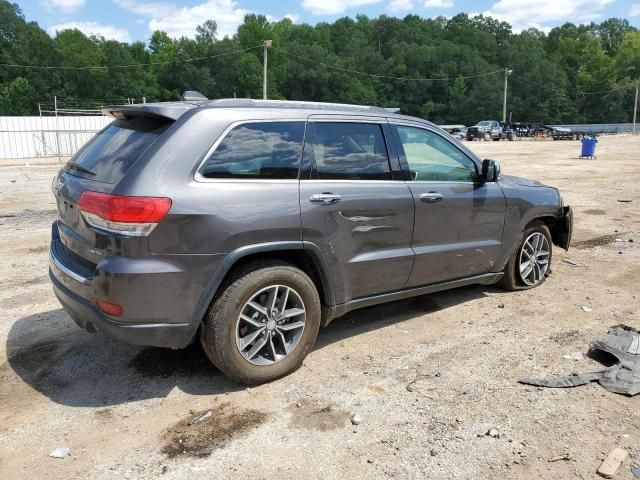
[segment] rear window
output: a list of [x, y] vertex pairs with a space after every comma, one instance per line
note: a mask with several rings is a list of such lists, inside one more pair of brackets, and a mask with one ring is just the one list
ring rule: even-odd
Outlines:
[[241, 124], [232, 129], [205, 163], [201, 172], [202, 176], [206, 178], [268, 179], [297, 179], [305, 127], [305, 122], [283, 121], [285, 122], [261, 122]]
[[109, 183], [118, 183], [135, 162], [171, 124], [173, 120], [157, 117], [138, 116], [114, 121], [90, 140], [65, 166], [65, 170], [74, 175]]

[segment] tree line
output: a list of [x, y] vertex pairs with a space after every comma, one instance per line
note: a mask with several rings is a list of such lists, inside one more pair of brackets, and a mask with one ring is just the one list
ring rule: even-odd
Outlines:
[[[162, 31], [153, 32], [149, 42], [124, 43], [95, 36], [87, 36], [78, 30], [63, 30], [52, 38], [35, 22], [27, 22], [18, 5], [0, 0], [0, 91], [0, 115], [37, 114], [39, 103], [56, 97], [103, 103], [101, 99], [121, 101], [129, 97], [154, 101], [177, 100], [184, 90], [196, 90], [211, 98], [245, 97], [262, 98], [262, 42], [272, 39], [274, 48], [269, 50], [269, 99], [341, 102], [400, 108], [402, 112], [438, 122], [472, 124], [481, 119], [501, 119], [504, 67], [514, 70], [509, 79], [508, 110], [516, 121], [551, 123], [600, 123], [632, 121], [634, 85], [640, 80], [640, 32], [623, 19], [612, 18], [599, 23], [579, 25], [568, 23], [546, 32], [531, 28], [515, 34], [509, 24], [487, 16], [459, 14], [451, 18], [422, 18], [416, 15], [343, 18], [332, 23], [294, 24], [288, 19], [269, 22], [264, 15], [247, 15], [234, 36], [220, 38], [214, 18], [198, 26], [195, 38], [172, 39]], [[74, 67], [67, 69], [28, 68], [8, 65]], [[99, 69], [82, 69], [88, 66], [110, 67]]]

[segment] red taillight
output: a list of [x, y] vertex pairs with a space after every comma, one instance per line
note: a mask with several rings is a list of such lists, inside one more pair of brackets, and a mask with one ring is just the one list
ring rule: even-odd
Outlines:
[[115, 316], [120, 316], [123, 310], [121, 305], [111, 303], [101, 300], [97, 300], [97, 304], [100, 309], [104, 312], [110, 315]]
[[82, 212], [96, 215], [104, 220], [111, 222], [134, 223], [157, 223], [163, 219], [167, 214], [171, 207], [172, 203], [171, 199], [162, 197], [136, 197], [113, 195], [102, 193], [89, 191], [85, 191], [81, 195], [78, 202], [78, 207]]

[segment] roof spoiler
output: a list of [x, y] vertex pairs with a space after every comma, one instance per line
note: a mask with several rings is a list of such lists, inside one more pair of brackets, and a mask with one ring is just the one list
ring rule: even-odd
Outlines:
[[177, 103], [170, 104], [157, 103], [155, 104], [118, 105], [107, 107], [101, 110], [103, 114], [117, 119], [121, 119], [134, 116], [149, 116], [162, 117], [175, 120], [181, 116], [187, 111], [195, 107], [194, 105], [185, 103], [181, 104]]
[[199, 92], [195, 91], [186, 91], [182, 94], [181, 101], [190, 102], [197, 102], [210, 100], [208, 98]]

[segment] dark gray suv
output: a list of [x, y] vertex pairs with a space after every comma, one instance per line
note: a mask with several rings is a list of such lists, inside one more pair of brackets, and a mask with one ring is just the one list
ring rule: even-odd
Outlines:
[[501, 175], [497, 162], [481, 159], [442, 130], [421, 119], [393, 114], [382, 108], [299, 102], [238, 100], [201, 101], [116, 106], [106, 110], [115, 119], [67, 163], [52, 182], [59, 215], [52, 227], [49, 274], [57, 297], [78, 326], [136, 344], [182, 349], [198, 337], [211, 361], [227, 375], [243, 383], [260, 383], [281, 377], [298, 368], [312, 347], [321, 326], [353, 309], [465, 285], [499, 283], [510, 291], [538, 286], [550, 272], [553, 245], [568, 249], [572, 232], [571, 208], [565, 206], [557, 190], [534, 181]]

